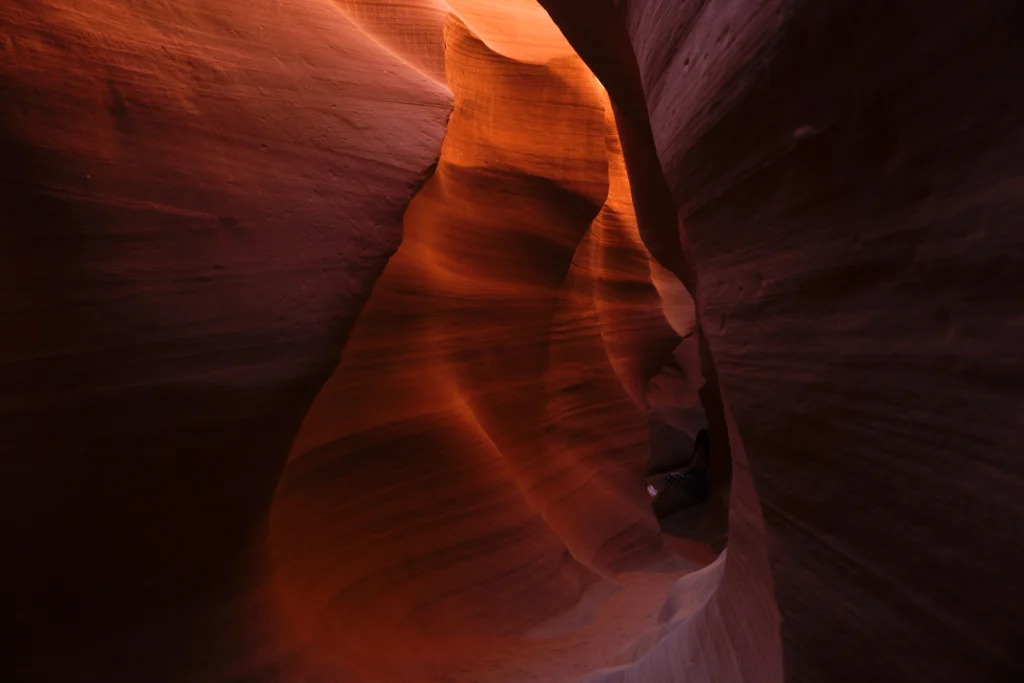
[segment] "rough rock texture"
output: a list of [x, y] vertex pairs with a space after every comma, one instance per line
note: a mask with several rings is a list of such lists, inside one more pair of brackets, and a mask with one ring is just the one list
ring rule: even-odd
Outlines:
[[308, 405], [336, 363], [347, 332], [400, 237], [401, 218], [417, 180], [437, 155], [451, 101], [449, 92], [384, 51], [328, 3], [302, 1], [60, 2], [5, 0], [0, 9], [0, 313], [5, 326], [0, 343], [0, 511], [5, 551], [0, 570], [3, 680], [177, 681], [225, 640], [236, 641], [249, 618], [204, 627], [209, 611], [233, 600], [251, 566], [247, 556], [264, 525], [281, 470]]
[[[1022, 506], [1021, 409], [1024, 18], [1016, 2], [843, 0], [543, 0], [558, 26], [531, 0], [8, 0], [0, 8], [0, 309], [7, 326], [0, 347], [0, 526], [3, 536], [0, 678], [19, 682], [288, 683], [568, 680], [641, 683], [677, 681], [1013, 681], [1024, 677], [1020, 656]], [[729, 549], [715, 560], [707, 544], [660, 535], [643, 490], [645, 472], [671, 458], [704, 418], [697, 391], [719, 444], [711, 534], [729, 525]], [[669, 593], [651, 631], [649, 615], [653, 588]], [[689, 566], [671, 551], [708, 566], [666, 585]], [[614, 651], [635, 627], [638, 638], [621, 656]]]
[[[4, 674], [21, 681], [422, 680], [471, 659], [526, 634], [559, 634], [593, 617], [593, 603], [624, 569], [687, 567], [665, 548], [643, 490], [650, 404], [665, 414], [694, 403], [693, 380], [662, 369], [680, 340], [665, 316], [633, 215], [623, 159], [607, 96], [537, 3], [320, 1], [235, 3], [77, 2], [10, 2], [0, 11], [3, 109], [3, 312], [12, 332], [3, 341], [4, 531], [15, 557], [4, 565]], [[335, 365], [357, 315], [398, 241], [401, 214], [421, 187], [405, 218], [405, 243], [380, 279], [335, 373], [310, 411], [310, 401]]]
[[578, 57], [570, 53], [540, 64], [517, 60], [517, 45], [500, 54], [453, 14], [446, 27], [446, 77], [456, 99], [436, 171], [407, 210], [403, 245], [385, 270], [353, 332], [341, 363], [312, 407], [295, 444], [272, 514], [270, 542], [281, 595], [295, 628], [371, 681], [448, 674], [454, 664], [482, 655], [504, 638], [539, 628], [600, 588], [601, 577], [669, 561], [642, 482], [649, 451], [645, 388], [679, 341], [663, 314], [630, 206], [623, 162], [607, 98]]
[[[781, 621], [788, 681], [1010, 681], [1024, 676], [1020, 637], [1022, 558], [1014, 544], [1024, 530], [1021, 445], [1022, 253], [1024, 20], [1018, 3], [800, 2], [626, 0], [617, 4], [544, 0], [570, 40], [604, 82], [632, 127], [647, 110], [657, 154], [681, 220], [681, 240], [695, 269], [699, 314], [762, 502]], [[667, 678], [674, 651], [653, 651], [615, 681]], [[648, 246], [670, 239], [663, 221]], [[644, 100], [637, 101], [631, 73], [639, 73]], [[675, 650], [687, 647], [687, 633], [676, 633]]]

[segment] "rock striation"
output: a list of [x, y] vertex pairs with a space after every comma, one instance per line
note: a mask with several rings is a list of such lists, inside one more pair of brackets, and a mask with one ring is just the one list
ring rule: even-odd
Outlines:
[[[1024, 13], [1010, 0], [931, 3], [829, 0], [5, 0], [0, 9], [0, 478], [1, 679], [30, 683], [312, 683], [583, 681], [590, 683], [845, 681], [1011, 682], [1024, 677], [1020, 638], [1024, 467], [1021, 460], [1024, 119]], [[712, 499], [680, 538], [660, 529], [644, 486], [649, 473], [681, 467], [696, 429], [712, 432]]]
[[[594, 3], [543, 0], [565, 35], [606, 86], [620, 113], [620, 131], [638, 130], [639, 159], [655, 156], [678, 215], [678, 231], [668, 218], [640, 230], [653, 255], [677, 240], [691, 266], [700, 319], [734, 426], [733, 447], [743, 446], [763, 511], [775, 594], [778, 599], [786, 681], [1016, 680], [1024, 669], [1019, 646], [1022, 561], [1013, 544], [1024, 526], [1020, 489], [1020, 344], [1020, 220], [1023, 196], [1015, 180], [1024, 166], [1021, 139], [1022, 13], [1012, 2], [934, 3], [925, 11], [916, 3], [744, 1], [670, 2], [651, 0]], [[680, 679], [688, 634], [678, 630], [674, 642], [607, 680]], [[734, 489], [730, 557], [737, 549], [737, 494]], [[652, 165], [631, 173], [634, 188], [656, 170]]]

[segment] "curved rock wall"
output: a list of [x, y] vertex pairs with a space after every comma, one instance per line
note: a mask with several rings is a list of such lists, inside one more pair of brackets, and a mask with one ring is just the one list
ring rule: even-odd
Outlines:
[[[15, 2], [3, 7], [3, 128], [3, 207], [14, 219], [3, 231], [4, 313], [18, 332], [3, 342], [3, 437], [11, 452], [3, 515], [18, 559], [3, 568], [10, 669], [18, 680], [279, 680], [428, 677], [516, 634], [563, 631], [620, 572], [670, 560], [643, 492], [650, 410], [693, 406], [693, 383], [663, 369], [679, 339], [667, 321], [639, 238], [614, 121], [604, 92], [537, 3], [341, 1], [297, 3]], [[374, 292], [333, 375], [310, 409], [374, 283]], [[399, 239], [398, 222], [411, 194], [423, 188], [404, 217], [405, 243], [378, 280]]]
[[316, 650], [338, 658], [374, 680], [415, 678], [481, 656], [503, 638], [525, 632], [571, 608], [608, 576], [668, 560], [642, 484], [648, 452], [646, 386], [679, 341], [663, 316], [630, 206], [628, 184], [606, 95], [574, 54], [538, 64], [497, 53], [453, 14], [446, 25], [446, 78], [456, 98], [436, 171], [406, 212], [403, 244], [387, 266], [357, 324], [337, 370], [314, 403], [298, 437], [273, 510], [270, 541], [279, 594], [296, 629], [308, 634]]
[[281, 469], [308, 406], [336, 363], [347, 332], [401, 236], [401, 217], [422, 173], [436, 158], [451, 104], [449, 92], [383, 50], [328, 3], [207, 0], [175, 2], [62, 2], [10, 0], [0, 6], [0, 315], [5, 324], [0, 346], [0, 514], [6, 551], [1, 570], [4, 680], [179, 681], [249, 628], [248, 619], [220, 616], [250, 570], [250, 551], [264, 526]]
[[[1016, 2], [839, 0], [543, 0], [566, 39], [533, 0], [110, 0], [7, 0], [0, 8], [0, 216], [0, 430], [3, 538], [0, 678], [21, 681], [487, 681], [589, 674], [588, 681], [1010, 681], [1021, 677], [1017, 540], [1024, 528], [1020, 489], [1021, 205], [1024, 18]], [[594, 642], [614, 643], [624, 625], [591, 604], [634, 569], [683, 569], [670, 550], [707, 562], [708, 548], [663, 538], [651, 515], [642, 480], [663, 427], [693, 428], [699, 390], [713, 433], [730, 435], [714, 522], [729, 526], [729, 551], [673, 588], [658, 620], [618, 662], [607, 652], [544, 669], [569, 646], [557, 634], [592, 620]]]
[[[1019, 364], [1021, 275], [1021, 135], [1022, 17], [1018, 4], [1003, 2], [953, 3], [796, 2], [627, 0], [616, 4], [544, 0], [553, 15], [630, 120], [647, 110], [660, 165], [679, 212], [682, 242], [695, 269], [699, 314], [736, 427], [734, 445], [745, 445], [765, 516], [788, 680], [1004, 681], [1022, 676], [1019, 635], [1021, 559], [1013, 544], [1022, 531]], [[650, 653], [618, 680], [652, 680], [652, 671], [683, 671], [669, 650]], [[668, 221], [655, 226], [656, 240], [669, 239]], [[644, 99], [627, 78], [638, 70]], [[678, 633], [675, 651], [686, 648], [687, 634]], [[736, 548], [736, 491], [731, 555]]]

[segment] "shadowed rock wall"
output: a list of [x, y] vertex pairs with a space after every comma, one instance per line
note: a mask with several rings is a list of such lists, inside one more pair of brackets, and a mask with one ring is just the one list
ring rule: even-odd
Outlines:
[[[674, 587], [655, 629], [639, 636], [622, 666], [590, 673], [590, 681], [1016, 681], [1022, 674], [1020, 654], [1021, 398], [1024, 21], [1017, 3], [760, 0], [544, 0], [566, 40], [533, 0], [223, 0], [185, 1], [7, 0], [0, 8], [0, 405], [0, 516], [7, 552], [0, 574], [1, 677], [18, 681], [356, 681], [489, 680], [492, 654], [511, 638], [571, 626], [622, 571], [672, 567], [669, 549], [708, 560], [707, 548], [667, 542], [655, 526], [643, 488], [654, 421], [689, 427], [697, 389], [726, 399], [716, 429], [729, 434], [732, 462], [728, 552]], [[511, 670], [544, 676], [527, 650]], [[701, 337], [708, 383], [695, 376]]]
[[0, 514], [6, 551], [1, 570], [4, 680], [180, 680], [250, 629], [250, 620], [208, 616], [240, 592], [291, 444], [311, 400], [334, 367], [348, 330], [401, 236], [401, 220], [415, 183], [437, 154], [451, 104], [450, 93], [383, 50], [329, 4], [304, 2], [12, 2], [0, 6], [0, 313], [5, 328], [0, 343]]
[[[545, 0], [544, 4], [617, 102], [627, 126], [644, 129], [648, 117], [654, 149], [680, 219], [679, 239], [695, 268], [698, 308], [739, 438], [745, 446], [764, 513], [788, 680], [1007, 681], [1021, 677], [1020, 630], [1022, 561], [1013, 544], [1024, 529], [1019, 433], [1022, 384], [1020, 371], [1022, 271], [1022, 94], [1024, 18], [1017, 3], [805, 2], [580, 2]], [[645, 229], [640, 229], [651, 249], [676, 237], [669, 220]], [[627, 680], [651, 680], [633, 672]]]

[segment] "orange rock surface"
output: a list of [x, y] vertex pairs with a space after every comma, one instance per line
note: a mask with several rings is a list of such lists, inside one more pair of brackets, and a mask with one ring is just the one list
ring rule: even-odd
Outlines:
[[[765, 0], [4, 0], [0, 13], [0, 429], [3, 541], [0, 679], [29, 683], [313, 683], [544, 682], [1009, 681], [1024, 676], [1019, 641], [1021, 497], [1021, 218], [1024, 169], [1024, 17], [1012, 2], [938, 3]], [[644, 485], [649, 472], [677, 465], [704, 424], [712, 431], [711, 502], [672, 534], [661, 531]]]
[[445, 23], [446, 75], [455, 99], [437, 169], [405, 213], [403, 244], [384, 271], [346, 346], [343, 360], [312, 406], [297, 439], [272, 512], [270, 545], [281, 571], [278, 587], [300, 628], [340, 658], [372, 678], [413, 676], [420, 666], [438, 672], [505, 637], [524, 633], [570, 609], [604, 576], [669, 561], [642, 484], [648, 454], [645, 385], [678, 341], [661, 311], [632, 213], [617, 137], [605, 95], [581, 61], [570, 52], [540, 65], [495, 52], [453, 13]]

